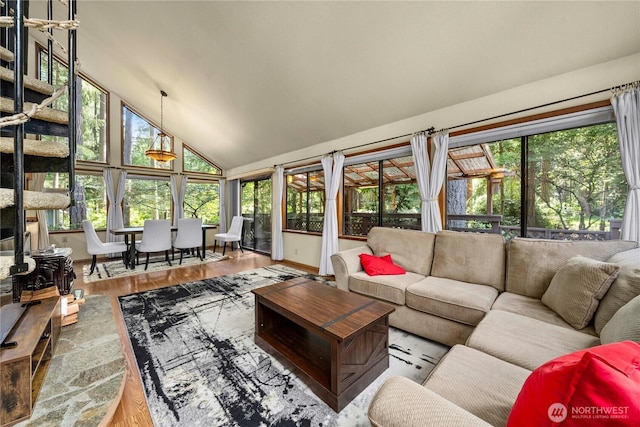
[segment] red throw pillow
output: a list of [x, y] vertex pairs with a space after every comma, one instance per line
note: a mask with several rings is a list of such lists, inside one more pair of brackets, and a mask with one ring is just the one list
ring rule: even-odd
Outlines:
[[371, 276], [380, 275], [388, 275], [405, 274], [406, 272], [403, 268], [392, 263], [391, 255], [386, 255], [382, 257], [378, 257], [364, 253], [359, 255], [363, 267], [366, 273]]
[[624, 341], [590, 348], [565, 355], [548, 362], [538, 368], [527, 378], [513, 407], [508, 420], [508, 426], [541, 426], [582, 427], [611, 425], [620, 426], [640, 426], [640, 344], [630, 341]]

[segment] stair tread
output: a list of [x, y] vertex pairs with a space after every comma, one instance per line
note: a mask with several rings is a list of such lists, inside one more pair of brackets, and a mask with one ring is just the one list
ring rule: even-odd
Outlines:
[[[46, 82], [34, 78], [24, 74], [23, 79], [23, 83], [24, 87], [28, 88], [37, 92], [48, 95], [52, 95], [55, 91], [54, 87]], [[14, 71], [0, 66], [0, 79], [13, 83], [14, 79]]]
[[[33, 191], [24, 191], [24, 196], [23, 201], [24, 209], [42, 210], [49, 209], [66, 209], [70, 204], [70, 198], [67, 194], [52, 193], [48, 193]], [[0, 209], [6, 208], [14, 205], [14, 190], [12, 189], [0, 188]]]
[[[15, 258], [14, 254], [9, 255], [0, 255], [0, 280], [5, 279], [10, 276], [10, 267], [15, 264]], [[36, 264], [34, 259], [28, 256], [24, 256], [24, 261], [28, 266], [28, 271], [19, 274], [26, 274], [30, 273], [35, 270]]]
[[1, 46], [0, 47], [0, 60], [3, 60], [9, 62], [13, 62], [14, 60], [14, 54], [9, 50]]
[[[65, 143], [54, 141], [46, 141], [34, 139], [24, 139], [23, 144], [23, 151], [25, 155], [32, 155], [44, 157], [52, 157], [65, 158], [69, 156], [69, 146]], [[0, 137], [0, 153], [14, 153], [14, 139], [7, 137]]]
[[[68, 114], [66, 111], [58, 110], [47, 107], [35, 113], [32, 117], [41, 120], [61, 124], [68, 124]], [[14, 101], [11, 99], [2, 97], [0, 100], [0, 111], [7, 113], [14, 113]], [[34, 104], [29, 102], [24, 102], [24, 111], [28, 111], [32, 108]]]

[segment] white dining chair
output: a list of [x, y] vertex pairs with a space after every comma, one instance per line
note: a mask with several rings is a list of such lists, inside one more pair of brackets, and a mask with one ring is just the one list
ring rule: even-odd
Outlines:
[[97, 255], [104, 255], [112, 253], [121, 253], [123, 262], [127, 265], [128, 264], [127, 255], [127, 245], [123, 242], [109, 242], [105, 243], [100, 240], [91, 222], [87, 220], [83, 220], [82, 225], [85, 235], [87, 251], [92, 257], [92, 263], [90, 269], [89, 276], [93, 273], [97, 266]]
[[223, 257], [226, 250], [226, 243], [231, 241], [231, 248], [233, 251], [233, 243], [237, 242], [242, 253], [243, 251], [241, 241], [242, 228], [244, 220], [244, 217], [240, 216], [234, 216], [232, 219], [231, 225], [228, 232], [224, 233], [219, 233], [214, 235], [214, 254], [216, 250], [216, 245], [218, 241], [224, 242], [223, 253]]
[[202, 218], [180, 218], [177, 222], [177, 233], [173, 243], [173, 248], [180, 250], [180, 256], [179, 265], [181, 265], [183, 258], [183, 253], [191, 251], [196, 248], [198, 259], [203, 260], [205, 254], [200, 255], [200, 248], [202, 245]]
[[149, 253], [165, 251], [165, 259], [171, 267], [171, 262], [169, 258], [169, 252], [172, 248], [171, 235], [171, 222], [168, 220], [145, 220], [140, 244], [136, 246], [137, 253], [146, 253], [145, 270], [147, 270], [149, 261]]

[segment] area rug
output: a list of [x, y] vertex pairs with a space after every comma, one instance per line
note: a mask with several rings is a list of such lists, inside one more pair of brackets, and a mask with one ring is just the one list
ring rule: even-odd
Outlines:
[[89, 275], [90, 269], [89, 264], [83, 266], [83, 283], [89, 283], [120, 277], [129, 276], [138, 274], [171, 269], [199, 264], [224, 260], [229, 258], [228, 254], [224, 256], [220, 254], [207, 250], [205, 254], [204, 260], [201, 261], [197, 256], [185, 255], [183, 257], [182, 265], [179, 265], [179, 253], [175, 253], [175, 260], [171, 261], [171, 266], [166, 262], [164, 254], [150, 257], [149, 264], [147, 270], [144, 269], [144, 254], [140, 259], [140, 264], [133, 270], [126, 268], [122, 260], [102, 262], [97, 264], [96, 269], [93, 274]]
[[120, 304], [145, 391], [148, 405], [155, 426], [350, 426], [369, 425], [366, 413], [370, 400], [385, 378], [399, 374], [421, 383], [449, 347], [391, 328], [390, 333], [390, 367], [338, 414], [317, 397], [292, 373], [254, 344], [254, 296], [251, 289], [302, 276], [318, 279], [312, 275], [284, 266], [277, 265], [120, 297]]

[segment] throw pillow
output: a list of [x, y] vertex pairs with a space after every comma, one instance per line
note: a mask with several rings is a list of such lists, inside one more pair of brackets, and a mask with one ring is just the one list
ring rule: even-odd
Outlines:
[[569, 259], [566, 264], [557, 271], [542, 298], [542, 302], [558, 314], [568, 323], [576, 329], [583, 329], [591, 320], [599, 303], [617, 276], [620, 268], [617, 264], [602, 262], [580, 256], [576, 256]]
[[630, 340], [640, 343], [640, 295], [634, 298], [618, 310], [609, 321], [605, 325], [602, 330], [600, 336], [601, 342], [604, 344], [626, 340]]
[[376, 257], [376, 256], [363, 253], [359, 255], [363, 267], [366, 273], [371, 276], [382, 275], [388, 275], [405, 274], [406, 272], [403, 268], [392, 263], [391, 255], [386, 255], [382, 257]]
[[532, 372], [525, 382], [514, 404], [506, 426], [547, 426], [578, 427], [606, 425], [627, 426], [637, 426], [640, 420], [640, 372], [640, 344], [629, 341], [598, 346], [562, 356], [544, 364]]

